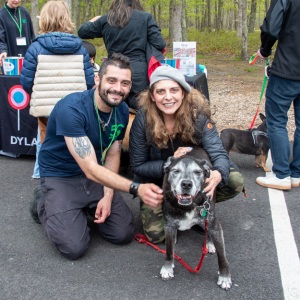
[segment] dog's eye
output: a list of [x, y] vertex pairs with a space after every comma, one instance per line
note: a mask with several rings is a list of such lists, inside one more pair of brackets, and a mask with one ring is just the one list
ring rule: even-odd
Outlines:
[[180, 170], [176, 169], [174, 169], [171, 171], [175, 174], [181, 173], [180, 172]]
[[194, 173], [199, 176], [200, 176], [202, 172], [200, 171], [195, 171]]

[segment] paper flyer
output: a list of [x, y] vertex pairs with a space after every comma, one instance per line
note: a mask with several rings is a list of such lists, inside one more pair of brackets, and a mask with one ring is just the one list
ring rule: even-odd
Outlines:
[[196, 42], [173, 42], [173, 58], [178, 59], [180, 59], [180, 65], [179, 69], [183, 74], [188, 76], [192, 76], [196, 75]]

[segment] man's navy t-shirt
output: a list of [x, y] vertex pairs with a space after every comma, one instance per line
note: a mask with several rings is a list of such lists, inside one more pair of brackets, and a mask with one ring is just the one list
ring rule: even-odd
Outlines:
[[[46, 137], [39, 154], [40, 177], [66, 177], [80, 175], [82, 171], [69, 151], [66, 144], [64, 137], [80, 137], [87, 136], [91, 142], [95, 150], [97, 158], [99, 164], [101, 164], [101, 148], [99, 126], [98, 120], [94, 105], [94, 95], [95, 89], [91, 89], [83, 92], [73, 93], [60, 100], [55, 106], [48, 120]], [[102, 149], [105, 150], [112, 140], [123, 140], [128, 122], [129, 111], [127, 106], [123, 101], [119, 106], [114, 108], [109, 124], [106, 128], [105, 132], [101, 131]], [[105, 123], [109, 120], [110, 113], [104, 113], [98, 110], [101, 119]]]

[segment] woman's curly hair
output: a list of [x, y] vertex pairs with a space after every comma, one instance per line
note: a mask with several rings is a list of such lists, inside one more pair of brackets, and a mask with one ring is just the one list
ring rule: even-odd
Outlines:
[[189, 94], [182, 88], [184, 95], [181, 106], [177, 111], [175, 117], [176, 119], [172, 134], [169, 134], [165, 126], [162, 112], [157, 107], [156, 103], [152, 101], [155, 84], [147, 90], [141, 93], [139, 99], [139, 107], [145, 111], [147, 138], [149, 143], [153, 142], [160, 148], [167, 148], [169, 139], [172, 138], [179, 137], [184, 143], [191, 144], [198, 144], [198, 142], [195, 138], [195, 125], [197, 118], [200, 114], [205, 114], [210, 120], [211, 116], [211, 112], [209, 104], [206, 98], [197, 90], [193, 88]]

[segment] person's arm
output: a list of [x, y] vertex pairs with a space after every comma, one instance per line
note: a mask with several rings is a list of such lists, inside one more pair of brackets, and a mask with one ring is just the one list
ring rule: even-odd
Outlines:
[[[105, 186], [103, 187], [104, 193], [104, 195], [102, 199], [98, 202], [95, 214], [95, 219], [96, 217], [95, 223], [101, 223], [105, 222], [106, 218], [111, 214], [111, 206], [114, 193], [114, 190]], [[116, 173], [118, 173], [120, 164], [120, 157], [121, 153], [122, 141], [119, 140], [114, 142], [109, 149], [106, 155], [105, 160], [104, 167]]]
[[6, 52], [2, 52], [0, 55], [0, 66], [2, 66], [3, 60], [4, 59], [7, 57], [7, 53]]
[[272, 52], [272, 48], [279, 36], [284, 18], [284, 16], [287, 6], [287, 1], [283, 1], [273, 0], [270, 5], [270, 7], [265, 18], [261, 27], [261, 46], [257, 54], [264, 58], [269, 56]]
[[3, 59], [7, 57], [7, 47], [5, 31], [4, 25], [1, 23], [4, 21], [0, 21], [0, 66], [2, 66], [2, 63]]
[[[87, 136], [77, 137], [65, 137], [66, 144], [71, 154], [74, 158], [78, 164], [81, 169], [89, 179], [99, 183], [109, 188], [116, 189], [121, 190], [119, 191], [129, 192], [132, 184], [132, 181], [129, 180], [98, 164], [97, 161], [94, 149], [88, 137]], [[145, 204], [151, 207], [158, 207], [162, 202], [163, 197], [162, 192], [160, 188], [153, 184], [142, 184], [138, 186], [137, 194], [142, 200]]]
[[28, 49], [26, 53], [24, 58], [23, 65], [20, 76], [20, 82], [24, 90], [30, 95], [31, 95], [34, 82], [35, 75], [37, 67], [37, 60], [38, 52], [37, 54], [33, 45], [33, 43]]
[[80, 28], [78, 30], [78, 36], [82, 39], [87, 39], [102, 38], [102, 21], [100, 16], [96, 16], [89, 21], [82, 24]]
[[149, 15], [148, 22], [148, 32], [147, 39], [150, 44], [155, 48], [160, 51], [162, 51], [165, 49], [166, 45], [166, 43], [161, 33], [161, 31], [159, 27], [151, 15]]

